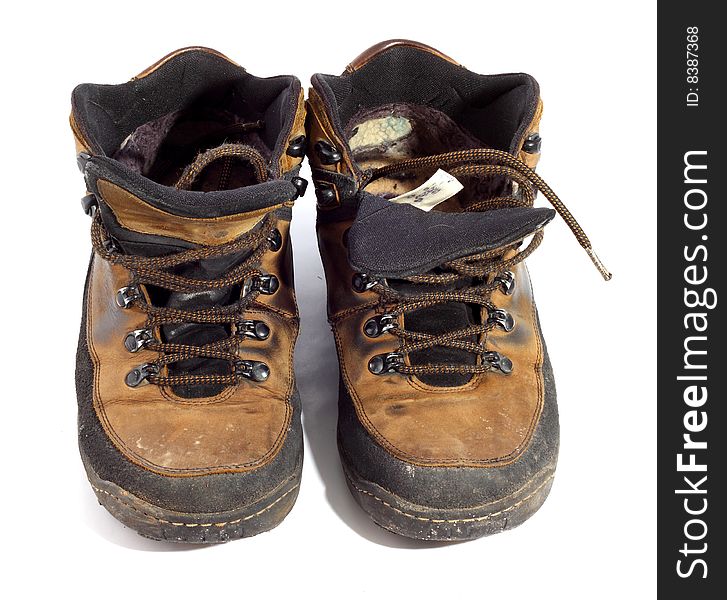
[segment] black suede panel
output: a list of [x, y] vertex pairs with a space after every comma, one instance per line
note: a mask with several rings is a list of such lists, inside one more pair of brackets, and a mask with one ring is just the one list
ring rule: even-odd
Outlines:
[[300, 400], [297, 389], [290, 398], [294, 412], [283, 446], [273, 460], [264, 466], [250, 472], [181, 477], [172, 477], [154, 473], [127, 460], [107, 437], [93, 407], [93, 366], [88, 350], [86, 338], [86, 302], [84, 302], [77, 355], [76, 382], [78, 401], [79, 446], [87, 464], [101, 479], [112, 482], [140, 498], [163, 509], [194, 513], [212, 513], [228, 511], [248, 505], [262, 499], [283, 482], [294, 476], [299, 468], [303, 451], [302, 429], [300, 419]]
[[555, 211], [547, 208], [508, 208], [479, 212], [455, 213], [434, 211], [426, 212], [408, 204], [396, 204], [362, 191], [358, 213], [349, 233], [349, 259], [352, 266], [359, 271], [375, 277], [403, 277], [424, 273], [450, 260], [512, 244], [543, 227], [556, 215]]
[[[515, 492], [545, 468], [554, 465], [557, 459], [559, 444], [559, 427], [555, 385], [550, 361], [546, 349], [543, 370], [545, 389], [544, 407], [538, 423], [528, 446], [517, 460], [507, 465], [496, 467], [428, 467], [416, 466], [393, 456], [374, 440], [359, 421], [350, 397], [343, 382], [340, 386], [339, 403], [338, 437], [342, 460], [361, 477], [378, 485], [409, 502], [433, 508], [466, 508], [498, 500]], [[487, 402], [487, 396], [481, 400]]]

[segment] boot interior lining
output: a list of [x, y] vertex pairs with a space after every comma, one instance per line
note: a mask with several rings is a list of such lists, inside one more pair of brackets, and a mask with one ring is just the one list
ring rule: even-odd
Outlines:
[[[430, 107], [406, 103], [392, 103], [383, 106], [360, 109], [345, 126], [345, 133], [353, 158], [363, 170], [372, 169], [412, 158], [429, 156], [452, 151], [486, 147], [479, 139], [443, 112]], [[431, 177], [435, 168], [395, 174], [372, 181], [366, 188], [367, 192], [389, 198], [405, 193], [421, 185]], [[465, 189], [437, 207], [436, 210], [449, 211], [460, 211], [484, 196], [492, 193], [493, 183], [491, 179], [469, 177], [460, 179]]]
[[223, 126], [243, 122], [264, 121], [264, 127], [241, 141], [256, 148], [267, 157], [279, 154], [285, 144], [295, 115], [301, 86], [297, 79], [290, 76], [263, 78], [255, 77], [225, 58], [202, 51], [190, 51], [167, 61], [148, 75], [119, 85], [81, 84], [72, 93], [73, 116], [95, 153], [111, 157], [120, 152], [120, 157], [142, 172], [162, 180], [170, 175], [156, 173], [152, 164], [162, 157], [169, 159], [162, 142], [172, 136], [184, 136], [184, 130]]
[[479, 75], [432, 54], [406, 46], [398, 46], [381, 53], [356, 71], [339, 76], [329, 75], [315, 75], [313, 84], [321, 90], [342, 124], [347, 124], [358, 111], [394, 103], [403, 103], [433, 108], [444, 114], [477, 138], [482, 146], [513, 151], [519, 135], [531, 121], [537, 107], [539, 95], [538, 83], [528, 74]]
[[[205, 151], [227, 143], [242, 144], [255, 149], [267, 163], [273, 154], [263, 138], [265, 122], [261, 120], [249, 121], [243, 116], [223, 108], [217, 109], [204, 104], [199, 104], [184, 110], [175, 111], [140, 126], [125, 139], [121, 147], [113, 154], [114, 158], [129, 168], [158, 183], [172, 187], [178, 180], [185, 168], [193, 162], [198, 155]], [[231, 159], [218, 161], [207, 168], [195, 189], [206, 191], [237, 188], [259, 183], [250, 165]]]

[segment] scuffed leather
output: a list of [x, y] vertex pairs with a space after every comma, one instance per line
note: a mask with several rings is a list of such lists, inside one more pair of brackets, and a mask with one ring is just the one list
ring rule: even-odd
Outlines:
[[[159, 356], [146, 348], [130, 354], [123, 345], [125, 333], [144, 326], [146, 316], [139, 308], [120, 309], [115, 302], [116, 290], [129, 284], [131, 274], [124, 268], [94, 256], [89, 283], [87, 321], [87, 341], [94, 368], [93, 397], [94, 409], [108, 437], [129, 461], [155, 472], [175, 476], [248, 471], [267, 464], [275, 457], [283, 444], [293, 413], [290, 398], [294, 389], [293, 366], [293, 349], [298, 330], [297, 310], [292, 289], [292, 265], [287, 221], [278, 223], [284, 242], [280, 251], [266, 253], [263, 268], [279, 277], [282, 285], [276, 293], [261, 300], [245, 312], [246, 318], [263, 319], [270, 327], [272, 333], [266, 341], [243, 341], [239, 353], [241, 358], [265, 361], [270, 367], [270, 378], [262, 383], [243, 381], [212, 398], [188, 399], [177, 397], [170, 388], [148, 385], [130, 389], [123, 381], [126, 373], [140, 364], [154, 360]], [[259, 310], [262, 303], [271, 306], [275, 312]]]
[[172, 237], [203, 245], [221, 245], [237, 238], [255, 227], [269, 211], [283, 206], [283, 204], [244, 213], [214, 218], [194, 218], [175, 215], [155, 207], [123, 188], [107, 180], [99, 179], [97, 183], [98, 190], [103, 200], [112, 210], [118, 222], [122, 227], [144, 234]]
[[354, 404], [359, 420], [374, 439], [396, 457], [414, 464], [426, 466], [496, 466], [514, 461], [527, 446], [540, 416], [544, 398], [542, 342], [527, 270], [522, 263], [515, 267], [516, 289], [511, 297], [495, 291], [493, 301], [513, 315], [516, 325], [511, 333], [493, 329], [488, 337], [487, 348], [506, 354], [516, 366], [510, 375], [493, 372], [473, 377], [466, 385], [455, 387], [428, 386], [415, 377], [396, 374], [377, 376], [368, 371], [368, 361], [374, 354], [398, 350], [398, 339], [389, 333], [373, 339], [363, 333], [363, 324], [377, 312], [375, 308], [359, 311], [354, 310], [378, 297], [374, 292], [356, 293], [351, 287], [352, 269], [349, 265], [343, 235], [350, 221], [318, 225], [319, 242], [328, 284], [329, 313], [338, 351], [343, 382]]
[[[473, 376], [467, 384], [457, 387], [438, 387], [426, 385], [415, 377], [398, 374], [374, 375], [367, 368], [372, 355], [398, 350], [398, 338], [388, 333], [372, 340], [363, 333], [363, 324], [381, 309], [374, 307], [361, 310], [362, 306], [379, 300], [374, 292], [356, 293], [351, 286], [352, 270], [344, 242], [344, 233], [352, 225], [349, 216], [338, 217], [333, 210], [330, 217], [318, 219], [318, 239], [328, 286], [328, 310], [336, 342], [343, 385], [355, 409], [356, 417], [369, 436], [392, 456], [411, 465], [426, 467], [501, 467], [519, 462], [530, 445], [543, 413], [545, 390], [543, 370], [544, 348], [528, 273], [523, 262], [514, 267], [515, 292], [509, 297], [496, 290], [493, 294], [493, 302], [513, 315], [516, 325], [510, 334], [497, 329], [490, 332], [486, 343], [488, 349], [501, 352], [512, 360], [514, 368], [510, 375], [494, 372]], [[327, 108], [321, 95], [314, 89], [310, 93], [308, 118], [311, 148], [317, 139], [325, 139], [341, 150], [343, 160], [333, 167], [320, 164], [314, 151], [309, 153], [314, 174], [333, 171], [349, 176], [357, 189], [341, 202], [350, 201], [363, 182], [362, 167], [353, 160], [331, 107]], [[513, 151], [534, 168], [539, 156], [521, 152], [525, 138], [538, 130], [543, 107], [541, 101]], [[353, 70], [381, 50], [375, 46], [353, 62]]]

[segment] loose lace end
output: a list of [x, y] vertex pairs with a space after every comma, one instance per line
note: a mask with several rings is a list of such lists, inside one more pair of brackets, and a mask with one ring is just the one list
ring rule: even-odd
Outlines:
[[[606, 282], [611, 279], [612, 275], [594, 252], [586, 234], [565, 205], [541, 177], [524, 163], [506, 152], [489, 148], [481, 148], [446, 153], [432, 156], [415, 158], [392, 163], [372, 170], [364, 183], [364, 187], [375, 179], [410, 169], [421, 169], [427, 167], [447, 168], [452, 175], [467, 175], [478, 174], [484, 176], [504, 176], [521, 183], [528, 182], [545, 196], [559, 215], [563, 218]], [[532, 193], [526, 199], [531, 207], [535, 198]], [[484, 206], [482, 201], [471, 206], [479, 210]], [[494, 198], [495, 203], [508, 198]], [[527, 190], [530, 186], [524, 186], [522, 190]], [[493, 207], [491, 202], [486, 208]]]
[[585, 249], [591, 260], [605, 280], [608, 281], [612, 279], [612, 275], [595, 253], [591, 247]]

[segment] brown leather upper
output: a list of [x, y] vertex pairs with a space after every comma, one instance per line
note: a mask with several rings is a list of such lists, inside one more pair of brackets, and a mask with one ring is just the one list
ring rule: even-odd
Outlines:
[[[154, 207], [118, 185], [105, 180], [99, 180], [97, 184], [100, 193], [105, 202], [111, 209], [122, 227], [145, 234], [174, 237], [198, 244], [207, 245], [220, 245], [231, 241], [255, 227], [270, 210], [269, 208], [238, 214], [214, 218], [198, 219], [174, 215]], [[282, 203], [272, 208], [282, 208]]]
[[[343, 236], [352, 221], [329, 222], [319, 219], [318, 238], [328, 286], [328, 309], [338, 352], [342, 379], [353, 402], [359, 420], [371, 436], [392, 455], [415, 465], [489, 467], [506, 464], [515, 460], [527, 447], [541, 413], [544, 399], [543, 364], [543, 349], [529, 277], [525, 265], [521, 263], [514, 268], [515, 290], [510, 297], [496, 290], [492, 301], [515, 317], [515, 329], [508, 333], [496, 328], [489, 333], [486, 342], [488, 350], [498, 351], [511, 359], [515, 367], [509, 376], [496, 371], [474, 376], [467, 384], [456, 387], [429, 386], [416, 377], [399, 374], [374, 375], [368, 370], [368, 362], [373, 355], [398, 350], [398, 338], [387, 334], [371, 339], [363, 333], [364, 323], [378, 312], [374, 308], [362, 309], [364, 305], [379, 297], [372, 291], [356, 293], [350, 284], [354, 273], [349, 263]], [[342, 152], [343, 160], [335, 167], [357, 180], [358, 168], [353, 164], [347, 145], [336, 132], [319, 96], [312, 89], [309, 102], [309, 143], [312, 148], [320, 138], [332, 143]], [[313, 151], [309, 157], [314, 169], [333, 170], [318, 160]], [[536, 131], [542, 110], [540, 105], [527, 132]]]
[[[111, 264], [95, 254], [91, 271], [87, 303], [87, 342], [94, 366], [94, 408], [109, 438], [129, 460], [152, 471], [177, 476], [244, 471], [264, 465], [274, 457], [282, 444], [291, 419], [292, 407], [289, 400], [293, 390], [293, 348], [298, 329], [297, 310], [293, 290], [292, 260], [287, 222], [279, 221], [278, 226], [284, 241], [281, 251], [265, 253], [262, 269], [279, 277], [281, 287], [272, 296], [260, 296], [251, 309], [245, 312], [246, 318], [264, 320], [272, 331], [267, 340], [244, 342], [240, 350], [241, 358], [264, 361], [270, 368], [270, 377], [265, 383], [243, 381], [211, 398], [188, 399], [176, 396], [170, 388], [147, 384], [133, 389], [124, 384], [125, 375], [135, 367], [158, 357], [157, 353], [144, 349], [132, 354], [127, 351], [123, 342], [126, 333], [144, 326], [146, 314], [134, 307], [123, 309], [115, 305], [116, 290], [129, 284], [131, 275], [124, 267]], [[261, 310], [265, 305], [273, 310]]]
[[[279, 220], [276, 226], [282, 237], [282, 247], [276, 252], [265, 252], [260, 269], [277, 277], [281, 285], [273, 295], [260, 295], [245, 312], [245, 319], [261, 319], [269, 326], [270, 334], [266, 340], [245, 341], [240, 345], [239, 358], [266, 362], [270, 369], [269, 379], [261, 383], [244, 380], [213, 397], [185, 398], [177, 396], [171, 388], [148, 384], [133, 388], [125, 384], [125, 374], [141, 364], [157, 360], [158, 353], [145, 348], [131, 354], [123, 344], [127, 332], [145, 327], [147, 315], [138, 307], [119, 308], [115, 302], [116, 291], [132, 282], [132, 274], [123, 266], [111, 264], [95, 253], [92, 261], [87, 298], [87, 342], [94, 368], [93, 405], [100, 422], [110, 440], [128, 460], [151, 471], [170, 476], [190, 476], [216, 473], [249, 471], [268, 464], [283, 446], [294, 411], [290, 400], [294, 389], [293, 352], [298, 330], [298, 314], [293, 285], [293, 266], [288, 221]], [[153, 206], [120, 186], [100, 179], [97, 183], [99, 196], [112, 212], [120, 227], [143, 234], [169, 236], [202, 245], [219, 245], [235, 239], [257, 225], [267, 213], [288, 205], [284, 202], [264, 209], [218, 218], [192, 218], [175, 215]], [[287, 139], [304, 134], [305, 108], [302, 91]], [[78, 152], [92, 153], [92, 146], [71, 114], [70, 121]], [[225, 57], [213, 50], [202, 48], [185, 48], [169, 54], [133, 79], [146, 77], [167, 61], [184, 52], [201, 50]], [[286, 173], [302, 161], [283, 152], [276, 167]]]
[[342, 378], [354, 403], [359, 419], [373, 438], [394, 455], [413, 464], [436, 466], [484, 466], [509, 462], [515, 459], [527, 445], [541, 412], [544, 395], [542, 368], [543, 352], [529, 278], [525, 264], [515, 266], [515, 291], [510, 297], [496, 291], [493, 300], [515, 318], [516, 327], [510, 334], [495, 328], [488, 336], [487, 348], [503, 353], [513, 361], [515, 368], [510, 375], [493, 372], [473, 377], [465, 386], [441, 387], [426, 385], [416, 377], [393, 374], [380, 376], [370, 373], [367, 365], [373, 355], [398, 350], [398, 340], [390, 334], [371, 339], [363, 333], [364, 323], [378, 312], [374, 309], [355, 310], [378, 296], [373, 292], [355, 293], [350, 283], [354, 272], [348, 262], [343, 236], [351, 222], [344, 222], [319, 225], [318, 234], [328, 286], [329, 312], [339, 355]]

